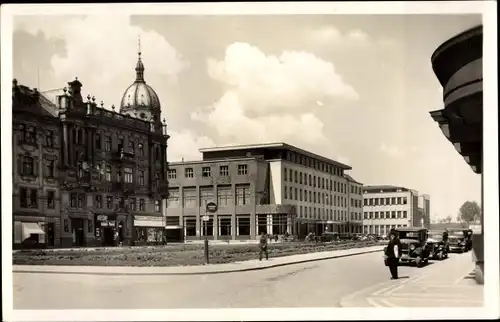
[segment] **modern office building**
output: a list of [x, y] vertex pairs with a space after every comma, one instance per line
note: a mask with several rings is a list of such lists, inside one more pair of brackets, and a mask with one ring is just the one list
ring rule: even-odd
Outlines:
[[[483, 164], [483, 75], [483, 26], [481, 25], [456, 35], [439, 46], [432, 55], [431, 60], [433, 70], [439, 82], [443, 88], [443, 109], [430, 112], [431, 117], [436, 121], [447, 140], [452, 143], [457, 151], [471, 167], [472, 171], [482, 176]], [[484, 223], [481, 216], [481, 231], [473, 234], [473, 248], [476, 265], [476, 279], [479, 283], [483, 283], [484, 255]], [[497, 109], [498, 105], [489, 107]]]
[[[419, 211], [419, 196], [417, 191], [402, 187], [386, 185], [378, 186], [363, 186], [363, 232], [367, 234], [386, 235], [392, 228], [407, 227], [423, 227], [428, 228], [430, 223], [430, 218], [426, 220], [424, 210]], [[430, 209], [430, 197], [426, 196], [426, 207], [428, 207], [423, 209]]]
[[165, 123], [160, 120], [161, 111], [158, 97], [154, 91], [144, 80], [144, 66], [140, 54], [135, 68], [136, 80], [124, 91], [119, 111], [104, 108], [103, 102], [99, 107], [90, 95], [84, 100], [81, 93], [82, 83], [77, 79], [68, 83], [69, 88], [47, 92], [47, 98], [35, 89], [31, 90], [14, 80], [13, 85], [13, 221], [14, 247], [56, 247], [111, 246], [120, 242], [126, 245], [154, 242], [162, 242], [165, 223], [162, 215], [161, 202], [168, 194], [166, 151], [168, 136]]
[[363, 233], [363, 184], [355, 180], [349, 175], [345, 175], [348, 181], [348, 218], [347, 227], [342, 231], [353, 233]]
[[424, 195], [419, 195], [418, 201], [419, 215], [420, 219], [421, 217], [421, 226], [426, 227], [424, 228], [430, 229], [430, 222], [431, 224], [430, 215], [430, 196], [426, 194], [422, 194]]
[[[344, 171], [352, 169], [349, 166], [284, 143], [233, 146], [201, 149], [202, 161], [170, 162], [168, 171], [169, 195], [166, 208], [167, 236], [169, 240], [197, 240], [207, 238], [217, 240], [254, 240], [262, 232], [274, 235], [282, 235], [286, 233], [303, 237], [310, 232], [320, 234], [328, 228], [331, 231], [344, 231], [349, 220], [349, 185]], [[205, 207], [208, 202], [215, 202], [218, 206], [218, 212], [206, 214]], [[203, 220], [203, 215], [208, 215], [208, 221]], [[352, 208], [353, 214], [360, 208]], [[353, 182], [353, 187], [361, 185]], [[353, 199], [360, 199], [353, 194]]]

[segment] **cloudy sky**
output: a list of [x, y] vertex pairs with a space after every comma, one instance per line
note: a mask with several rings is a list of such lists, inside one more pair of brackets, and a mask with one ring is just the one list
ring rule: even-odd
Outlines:
[[441, 43], [458, 33], [482, 22], [479, 15], [396, 15], [192, 16], [17, 16], [14, 21], [13, 55], [14, 75], [20, 83], [45, 90], [60, 88], [77, 76], [82, 83], [85, 97], [89, 93], [107, 106], [118, 105], [125, 89], [134, 81], [137, 56], [137, 39], [140, 34], [146, 80], [158, 93], [171, 136], [169, 143], [169, 161], [200, 159], [199, 148], [219, 145], [283, 141], [351, 165], [353, 177], [366, 184], [388, 184], [401, 185], [431, 195], [431, 217], [440, 218], [450, 215], [455, 219], [459, 207], [466, 200], [480, 200], [480, 177], [474, 173], [443, 135], [427, 112], [442, 108], [442, 90], [431, 69], [430, 56]]

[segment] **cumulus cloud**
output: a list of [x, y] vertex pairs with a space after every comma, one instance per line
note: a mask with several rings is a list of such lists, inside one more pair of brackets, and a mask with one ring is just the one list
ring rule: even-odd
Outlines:
[[385, 143], [381, 143], [379, 150], [383, 152], [391, 157], [397, 158], [402, 157], [405, 155], [404, 151], [395, 146], [388, 145]]
[[[146, 70], [145, 75], [146, 81], [153, 79], [169, 79], [175, 81], [178, 74], [188, 66], [179, 52], [161, 35], [153, 30], [146, 31], [137, 26], [131, 25], [130, 16], [116, 14], [115, 15], [67, 16], [23, 16], [15, 18], [15, 28], [35, 35], [40, 32], [50, 39], [58, 39], [64, 41], [65, 47], [65, 55], [52, 57], [51, 64], [53, 75], [45, 75], [43, 83], [52, 88], [62, 87], [77, 76], [83, 84], [85, 92], [93, 94], [100, 100], [104, 100], [106, 106], [113, 104], [118, 105], [124, 91], [135, 79], [135, 65], [137, 60], [138, 40], [140, 35], [142, 48], [142, 55]], [[165, 101], [166, 92], [150, 83], [158, 92], [161, 101]]]
[[198, 150], [202, 148], [214, 147], [215, 145], [214, 141], [210, 138], [206, 136], [200, 136], [193, 132], [189, 130], [184, 130], [180, 131], [171, 131], [170, 134], [171, 138], [169, 139], [168, 146], [168, 162], [177, 162], [183, 160], [197, 160], [201, 159], [201, 155]]
[[340, 49], [352, 49], [352, 47], [364, 47], [374, 45], [388, 46], [392, 44], [392, 40], [385, 38], [375, 39], [365, 32], [363, 30], [357, 29], [350, 30], [344, 33], [340, 32], [336, 27], [329, 25], [318, 28], [308, 30], [308, 38], [313, 45], [324, 46]]
[[219, 136], [223, 139], [240, 143], [253, 143], [279, 141], [295, 142], [295, 144], [324, 144], [326, 140], [323, 131], [323, 122], [315, 116], [313, 108], [331, 108], [331, 102], [336, 99], [351, 100], [358, 100], [358, 95], [352, 86], [344, 82], [332, 63], [323, 60], [310, 53], [294, 51], [285, 51], [278, 56], [267, 55], [258, 48], [246, 43], [234, 43], [227, 47], [224, 60], [208, 59], [208, 75], [223, 84], [226, 90], [222, 97], [211, 106], [192, 114], [193, 119], [205, 123], [216, 130]]

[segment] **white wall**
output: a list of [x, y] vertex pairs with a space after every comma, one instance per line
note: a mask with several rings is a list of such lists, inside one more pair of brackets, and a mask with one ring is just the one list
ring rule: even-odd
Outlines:
[[282, 181], [282, 174], [283, 170], [282, 165], [282, 160], [278, 160], [274, 161], [269, 161], [270, 173], [270, 204], [283, 204], [282, 195], [283, 186]]

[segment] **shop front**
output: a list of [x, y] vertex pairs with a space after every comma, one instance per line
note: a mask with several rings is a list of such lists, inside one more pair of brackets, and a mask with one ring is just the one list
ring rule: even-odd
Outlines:
[[161, 245], [166, 243], [165, 235], [165, 218], [162, 216], [134, 216], [134, 232], [133, 237], [134, 245], [138, 246], [145, 245]]
[[98, 246], [108, 247], [113, 246], [119, 246], [124, 240], [124, 230], [125, 226], [123, 220], [118, 220], [117, 215], [115, 214], [94, 214], [95, 230], [95, 238], [97, 242]]
[[14, 216], [13, 227], [13, 249], [33, 249], [46, 248], [45, 217], [25, 216]]

